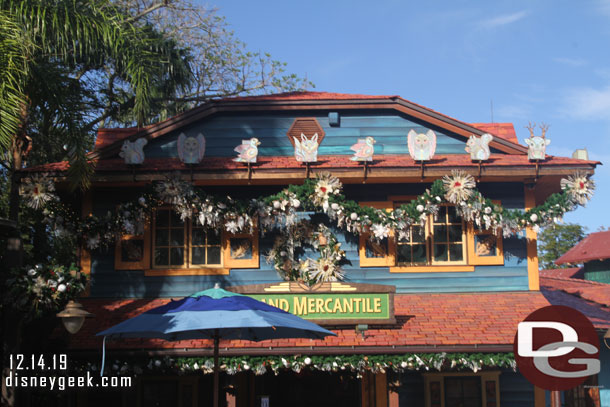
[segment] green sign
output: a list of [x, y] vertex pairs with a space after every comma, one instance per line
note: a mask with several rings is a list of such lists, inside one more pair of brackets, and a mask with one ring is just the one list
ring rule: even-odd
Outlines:
[[299, 316], [307, 319], [318, 320], [386, 320], [392, 317], [390, 307], [390, 293], [312, 293], [261, 294], [246, 294], [251, 297]]

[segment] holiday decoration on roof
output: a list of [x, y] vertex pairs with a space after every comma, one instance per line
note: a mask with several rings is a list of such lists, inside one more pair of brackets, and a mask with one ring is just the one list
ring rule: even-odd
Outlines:
[[242, 144], [235, 147], [234, 151], [238, 153], [237, 157], [232, 160], [236, 162], [252, 163], [256, 163], [258, 154], [258, 146], [262, 143], [256, 138], [252, 138], [248, 140], [242, 140]]
[[471, 135], [468, 140], [465, 149], [465, 151], [470, 153], [471, 160], [476, 161], [484, 161], [488, 160], [490, 156], [490, 152], [489, 143], [493, 140], [493, 136], [487, 132], [480, 137], [476, 137], [475, 135]]
[[204, 156], [206, 144], [205, 137], [200, 133], [195, 137], [191, 136], [187, 136], [183, 133], [181, 133], [178, 138], [177, 148], [178, 146], [178, 155], [181, 161], [186, 164], [196, 164], [200, 163]]
[[120, 157], [124, 158], [125, 164], [132, 165], [140, 165], [144, 162], [145, 156], [143, 151], [143, 147], [147, 144], [148, 140], [144, 138], [140, 138], [132, 142], [128, 140], [125, 141], [122, 146], [121, 151], [119, 154]]
[[354, 155], [349, 160], [356, 161], [367, 161], [369, 162], [373, 160], [374, 150], [374, 145], [376, 142], [374, 138], [369, 136], [364, 139], [358, 139], [358, 142], [350, 147], [351, 151], [355, 151]]
[[316, 132], [309, 140], [302, 132], [301, 137], [301, 142], [295, 137], [293, 137], [294, 141], [295, 151], [295, 157], [298, 162], [317, 162], [317, 156], [319, 144], [318, 141], [318, 135]]
[[528, 147], [528, 158], [530, 161], [545, 160], [546, 156], [546, 146], [550, 144], [551, 140], [544, 137], [549, 126], [544, 124], [540, 125], [540, 128], [542, 132], [541, 136], [534, 136], [535, 124], [530, 124], [526, 127], [530, 132], [530, 138], [524, 140]]
[[561, 188], [568, 193], [574, 202], [584, 207], [588, 201], [592, 198], [595, 188], [595, 184], [593, 180], [589, 179], [585, 173], [577, 172], [575, 174], [561, 180]]
[[410, 130], [408, 134], [408, 145], [409, 153], [415, 161], [430, 161], [434, 155], [436, 147], [436, 135], [433, 130], [429, 130], [425, 133], [417, 133], [413, 130]]

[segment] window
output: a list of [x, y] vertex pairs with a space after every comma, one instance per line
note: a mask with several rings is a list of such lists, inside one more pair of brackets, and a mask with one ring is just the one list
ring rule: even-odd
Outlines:
[[424, 375], [426, 407], [452, 407], [456, 406], [469, 407], [499, 407], [499, 376], [500, 372], [496, 371], [477, 373], [432, 373]]
[[[504, 261], [501, 232], [498, 236], [489, 231], [480, 231], [465, 223], [457, 213], [455, 207], [448, 205], [441, 205], [437, 216], [430, 216], [424, 227], [416, 225], [411, 226], [409, 238], [399, 240], [392, 236], [377, 243], [369, 238], [369, 234], [362, 234], [360, 240], [360, 267], [389, 266], [391, 272], [428, 272], [432, 271], [443, 272], [461, 272], [474, 271], [474, 265], [503, 265]], [[394, 197], [394, 201], [382, 202], [365, 202], [361, 204], [380, 208], [395, 208], [409, 201], [409, 197]]]
[[397, 265], [404, 265], [465, 264], [465, 258], [466, 236], [463, 221], [457, 216], [455, 208], [451, 206], [441, 206], [437, 217], [430, 217], [424, 228], [420, 226], [413, 226], [408, 240], [396, 240]]
[[115, 270], [144, 270], [146, 276], [173, 275], [228, 274], [230, 268], [259, 268], [258, 233], [256, 229], [253, 234], [240, 234], [216, 233], [212, 230], [207, 230], [191, 220], [183, 221], [172, 208], [159, 208], [154, 211], [150, 225], [141, 236], [123, 236], [115, 248]]
[[[362, 267], [391, 266], [395, 264], [395, 246], [393, 243], [393, 236], [391, 236], [378, 242], [370, 239], [369, 233], [361, 233], [359, 246], [360, 266]], [[392, 210], [392, 202], [361, 202], [360, 206], [368, 206], [383, 210], [390, 211]]]
[[149, 268], [150, 262], [150, 235], [148, 226], [146, 226], [141, 234], [133, 235], [123, 235], [115, 247], [115, 269], [124, 270], [130, 270], [145, 269]]

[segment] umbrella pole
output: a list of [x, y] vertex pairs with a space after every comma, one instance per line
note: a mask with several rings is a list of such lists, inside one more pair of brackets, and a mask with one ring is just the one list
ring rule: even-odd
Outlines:
[[214, 352], [213, 356], [214, 360], [214, 370], [213, 387], [214, 385], [213, 394], [213, 407], [219, 407], [219, 336], [217, 328], [214, 334]]

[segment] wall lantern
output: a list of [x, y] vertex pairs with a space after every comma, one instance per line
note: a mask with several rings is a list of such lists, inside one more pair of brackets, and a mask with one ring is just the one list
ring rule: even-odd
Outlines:
[[84, 310], [81, 304], [72, 300], [70, 300], [66, 306], [62, 311], [57, 314], [57, 317], [61, 318], [64, 326], [69, 333], [74, 334], [78, 332], [82, 326], [86, 318], [90, 318], [95, 315]]

